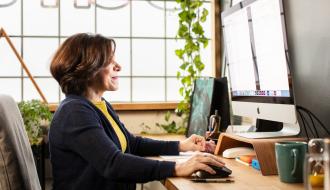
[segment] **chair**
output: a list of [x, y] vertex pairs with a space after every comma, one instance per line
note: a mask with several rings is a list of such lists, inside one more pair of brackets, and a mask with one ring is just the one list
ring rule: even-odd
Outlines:
[[24, 126], [23, 120], [17, 105], [13, 98], [9, 96], [0, 94], [0, 190], [40, 190], [41, 188], [39, 181], [31, 148]]

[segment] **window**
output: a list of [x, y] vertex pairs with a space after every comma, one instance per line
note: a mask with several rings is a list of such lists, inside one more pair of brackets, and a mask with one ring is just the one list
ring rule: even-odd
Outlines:
[[[116, 57], [118, 62], [122, 67], [120, 74], [120, 87], [118, 91], [105, 93], [104, 97], [112, 102], [160, 102], [177, 101], [181, 99], [178, 90], [181, 84], [176, 78], [176, 73], [181, 61], [174, 55], [174, 50], [183, 44], [183, 40], [175, 40], [175, 36], [178, 25], [178, 18], [174, 8], [178, 4], [173, 0], [132, 0], [128, 1], [124, 0], [98, 0], [89, 7], [76, 8], [73, 0], [61, 0], [59, 7], [51, 8], [42, 7], [40, 1], [17, 0], [14, 4], [6, 7], [0, 7], [0, 27], [3, 27], [20, 53], [35, 79], [50, 103], [56, 103], [65, 98], [57, 83], [51, 76], [49, 70], [49, 65], [53, 54], [62, 42], [69, 36], [78, 32], [84, 32], [99, 33], [108, 37], [114, 38], [117, 44]], [[5, 40], [0, 38], [0, 85], [1, 93], [11, 94], [17, 101], [35, 99], [41, 99]], [[201, 75], [212, 76], [211, 49], [210, 45], [201, 53], [206, 67]], [[207, 38], [211, 38], [211, 21], [209, 17], [204, 26]], [[206, 1], [204, 5], [210, 12], [211, 8], [210, 2]], [[78, 2], [86, 2], [82, 0]]]

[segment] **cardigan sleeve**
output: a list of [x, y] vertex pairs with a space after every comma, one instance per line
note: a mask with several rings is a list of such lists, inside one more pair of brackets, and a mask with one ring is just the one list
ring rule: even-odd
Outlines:
[[94, 168], [101, 175], [106, 178], [116, 181], [141, 183], [153, 180], [158, 180], [173, 176], [175, 162], [162, 161], [152, 160], [126, 153], [122, 153], [112, 140], [107, 136], [94, 110], [87, 105], [80, 105], [78, 104], [62, 110], [65, 113], [61, 119], [60, 126], [53, 126], [56, 127], [60, 127], [64, 136], [63, 141], [65, 147], [79, 155]]
[[131, 150], [132, 153], [141, 156], [149, 156], [168, 155], [178, 155], [179, 153], [179, 141], [163, 141], [146, 138], [135, 136], [127, 131], [128, 135], [129, 135], [129, 139]]

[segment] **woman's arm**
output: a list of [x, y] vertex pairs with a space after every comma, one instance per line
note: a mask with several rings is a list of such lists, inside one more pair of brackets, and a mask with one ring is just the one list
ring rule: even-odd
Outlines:
[[126, 134], [128, 134], [129, 138], [129, 142], [132, 154], [133, 154], [141, 156], [149, 156], [168, 155], [178, 155], [179, 153], [179, 141], [165, 141], [157, 140], [135, 136], [128, 131], [126, 129]]
[[156, 156], [164, 154], [169, 155], [178, 155], [179, 153], [179, 142], [177, 141], [166, 141], [154, 140], [152, 139], [139, 137], [132, 134], [126, 129], [124, 124], [120, 121], [120, 119], [113, 108], [109, 102], [106, 102], [109, 110], [113, 113], [114, 119], [118, 121], [120, 124], [126, 135], [130, 148], [132, 154], [142, 156]]
[[[106, 134], [98, 119], [97, 115], [92, 109], [85, 105], [71, 105], [69, 109], [62, 110], [63, 116], [60, 121], [54, 121], [55, 125], [53, 128], [57, 128], [62, 131], [59, 135], [64, 135], [63, 142], [64, 147], [73, 152], [79, 155], [101, 175], [106, 178], [116, 181], [135, 182], [144, 182], [163, 179], [167, 177], [173, 176], [174, 172], [175, 163], [171, 162], [151, 160], [129, 154], [123, 154], [115, 144]], [[55, 135], [60, 131], [56, 131], [54, 134]]]
[[143, 156], [147, 156], [170, 155], [177, 155], [181, 152], [192, 151], [197, 151], [208, 152], [213, 153], [216, 146], [213, 141], [206, 142], [204, 137], [197, 135], [192, 135], [188, 138], [184, 140], [180, 141], [163, 141], [155, 140], [147, 138], [137, 137], [130, 133], [126, 130], [127, 134], [129, 134], [130, 144], [131, 149], [133, 154]]

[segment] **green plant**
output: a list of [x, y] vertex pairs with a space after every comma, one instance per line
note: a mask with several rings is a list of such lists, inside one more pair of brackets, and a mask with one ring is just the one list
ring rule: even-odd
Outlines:
[[190, 100], [193, 90], [194, 81], [201, 76], [201, 73], [205, 66], [201, 59], [200, 51], [202, 47], [205, 48], [208, 46], [208, 40], [204, 34], [204, 30], [201, 23], [205, 22], [208, 14], [208, 9], [202, 8], [203, 0], [175, 0], [180, 5], [179, 18], [179, 27], [176, 38], [179, 39], [184, 39], [185, 43], [183, 47], [179, 49], [175, 50], [175, 54], [180, 58], [181, 62], [180, 68], [177, 72], [177, 79], [180, 80], [182, 85], [179, 91], [180, 95], [184, 98], [179, 103], [176, 111], [181, 114], [184, 121], [186, 122], [182, 122], [186, 125], [190, 111]]
[[28, 136], [31, 145], [35, 145], [40, 143], [42, 139], [43, 135], [43, 130], [42, 125], [49, 122], [52, 118], [52, 114], [49, 109], [47, 104], [44, 103], [38, 100], [33, 100], [29, 101], [23, 101], [17, 104], [21, 113]]
[[168, 133], [185, 134], [186, 129], [182, 124], [180, 125], [177, 124], [174, 120], [170, 121], [171, 113], [170, 111], [167, 111], [165, 115], [165, 119], [166, 123], [164, 124], [156, 123], [156, 127], [157, 126], [162, 128]]
[[183, 99], [180, 101], [176, 110], [177, 115], [182, 117], [182, 122], [178, 123], [174, 121], [170, 121], [170, 112], [165, 113], [165, 119], [166, 123], [162, 124], [156, 122], [156, 126], [161, 127], [166, 131], [170, 133], [184, 134], [185, 133], [189, 115], [190, 113], [190, 100], [193, 90], [194, 81], [201, 76], [201, 72], [202, 72], [205, 66], [201, 59], [200, 51], [202, 47], [205, 48], [208, 46], [208, 39], [205, 37], [204, 32], [202, 25], [206, 20], [208, 14], [208, 10], [202, 7], [204, 0], [176, 0], [176, 1], [180, 7], [178, 12], [179, 20], [179, 28], [177, 32], [176, 39], [182, 39], [186, 42], [183, 47], [175, 50], [175, 54], [178, 56], [181, 61], [181, 64], [177, 73], [177, 79], [181, 81], [182, 86], [180, 87], [179, 92]]
[[150, 126], [145, 124], [146, 123], [142, 123], [138, 126], [142, 128], [141, 134], [149, 134], [149, 132], [151, 129], [151, 127]]

